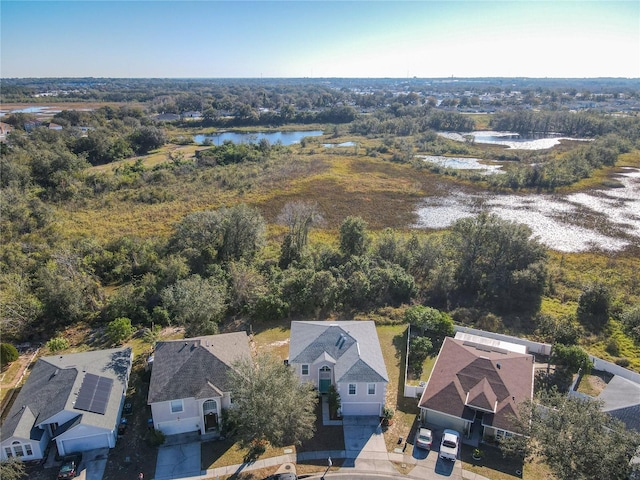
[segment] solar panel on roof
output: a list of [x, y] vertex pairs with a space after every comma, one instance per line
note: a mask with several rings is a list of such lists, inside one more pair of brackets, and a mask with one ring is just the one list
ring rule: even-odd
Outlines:
[[101, 414], [105, 414], [113, 383], [113, 379], [87, 373], [84, 378], [76, 399], [75, 408], [81, 410]]

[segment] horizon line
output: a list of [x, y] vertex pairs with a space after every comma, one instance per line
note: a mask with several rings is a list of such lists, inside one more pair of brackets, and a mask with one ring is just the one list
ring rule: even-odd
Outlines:
[[124, 77], [116, 76], [112, 77], [104, 76], [68, 76], [4, 77], [0, 76], [0, 80], [42, 80], [59, 79], [57, 80], [106, 79], [149, 80], [275, 80], [279, 79], [300, 80], [311, 80], [315, 79], [324, 80], [329, 80], [333, 79], [342, 80], [451, 80], [494, 79], [524, 79], [547, 80], [599, 80], [603, 79], [626, 80], [640, 80], [640, 77], [614, 76], [559, 77], [549, 76], [469, 76], [423, 77], [417, 76], [405, 77], [396, 77], [392, 76], [382, 77], [373, 77], [369, 76], [357, 77], [345, 76], [347, 77], [333, 76], [324, 77], [292, 76], [261, 77], [253, 76], [223, 77], [172, 77], [152, 76], [146, 77], [142, 76]]

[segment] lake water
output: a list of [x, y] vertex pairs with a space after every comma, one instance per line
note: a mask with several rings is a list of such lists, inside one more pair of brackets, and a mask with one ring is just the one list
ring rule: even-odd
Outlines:
[[497, 174], [504, 173], [501, 169], [501, 165], [492, 165], [480, 163], [482, 161], [478, 158], [464, 157], [454, 157], [431, 155], [418, 155], [417, 158], [421, 158], [426, 162], [431, 163], [446, 168], [465, 170], [479, 170], [485, 174]]
[[212, 144], [217, 146], [222, 144], [227, 140], [237, 144], [240, 143], [256, 143], [263, 139], [267, 139], [272, 144], [280, 143], [283, 145], [291, 145], [300, 142], [303, 138], [323, 135], [323, 131], [313, 130], [315, 131], [299, 131], [277, 132], [253, 132], [249, 133], [241, 132], [223, 132], [215, 134], [200, 134], [193, 137], [195, 143], [202, 144], [208, 139]]
[[590, 139], [581, 139], [551, 135], [522, 135], [512, 132], [488, 131], [477, 131], [468, 133], [442, 132], [437, 134], [449, 139], [462, 142], [466, 141], [465, 136], [472, 135], [476, 143], [502, 145], [506, 146], [510, 149], [536, 150], [547, 149], [559, 144], [561, 140], [588, 141]]
[[615, 177], [625, 187], [600, 189], [567, 195], [547, 194], [508, 195], [492, 194], [470, 194], [457, 191], [445, 196], [425, 199], [417, 211], [418, 220], [415, 226], [419, 228], [441, 229], [449, 227], [458, 219], [476, 215], [483, 209], [510, 221], [527, 224], [532, 230], [534, 236], [551, 249], [564, 252], [577, 252], [593, 250], [616, 251], [631, 245], [640, 246], [640, 169], [626, 168]]

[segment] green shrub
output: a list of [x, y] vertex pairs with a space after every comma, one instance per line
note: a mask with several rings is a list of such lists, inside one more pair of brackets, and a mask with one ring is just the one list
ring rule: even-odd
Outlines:
[[18, 359], [19, 355], [17, 350], [15, 346], [7, 343], [0, 343], [0, 366], [4, 367], [5, 365], [9, 364]]
[[615, 360], [616, 365], [626, 368], [630, 365], [630, 361], [628, 358], [624, 357], [620, 358], [619, 358]]
[[69, 346], [68, 340], [63, 337], [56, 337], [49, 340], [46, 345], [51, 352], [55, 352], [61, 350], [67, 349]]
[[163, 432], [159, 430], [150, 430], [147, 436], [147, 441], [150, 445], [155, 447], [164, 444], [165, 440], [165, 436]]
[[616, 357], [620, 355], [620, 348], [618, 342], [616, 338], [610, 338], [607, 343], [606, 348], [605, 347], [606, 352], [612, 356]]
[[336, 389], [335, 385], [330, 385], [328, 391], [328, 405], [331, 412], [337, 414], [341, 407], [341, 401], [340, 396]]
[[131, 337], [135, 330], [131, 323], [131, 319], [124, 317], [119, 317], [114, 320], [108, 324], [106, 330], [106, 334], [109, 340], [114, 344], [120, 344], [127, 340]]

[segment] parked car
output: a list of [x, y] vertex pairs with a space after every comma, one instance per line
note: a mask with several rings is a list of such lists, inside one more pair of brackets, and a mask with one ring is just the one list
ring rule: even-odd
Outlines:
[[65, 479], [71, 479], [76, 477], [79, 473], [79, 465], [81, 461], [82, 456], [80, 455], [64, 456], [62, 464], [59, 470], [57, 478], [60, 480]]
[[440, 447], [439, 458], [455, 461], [458, 457], [458, 455], [460, 444], [460, 434], [456, 431], [448, 429], [444, 429]]
[[424, 449], [431, 449], [433, 436], [431, 430], [426, 428], [419, 428], [417, 434], [416, 433], [415, 446]]

